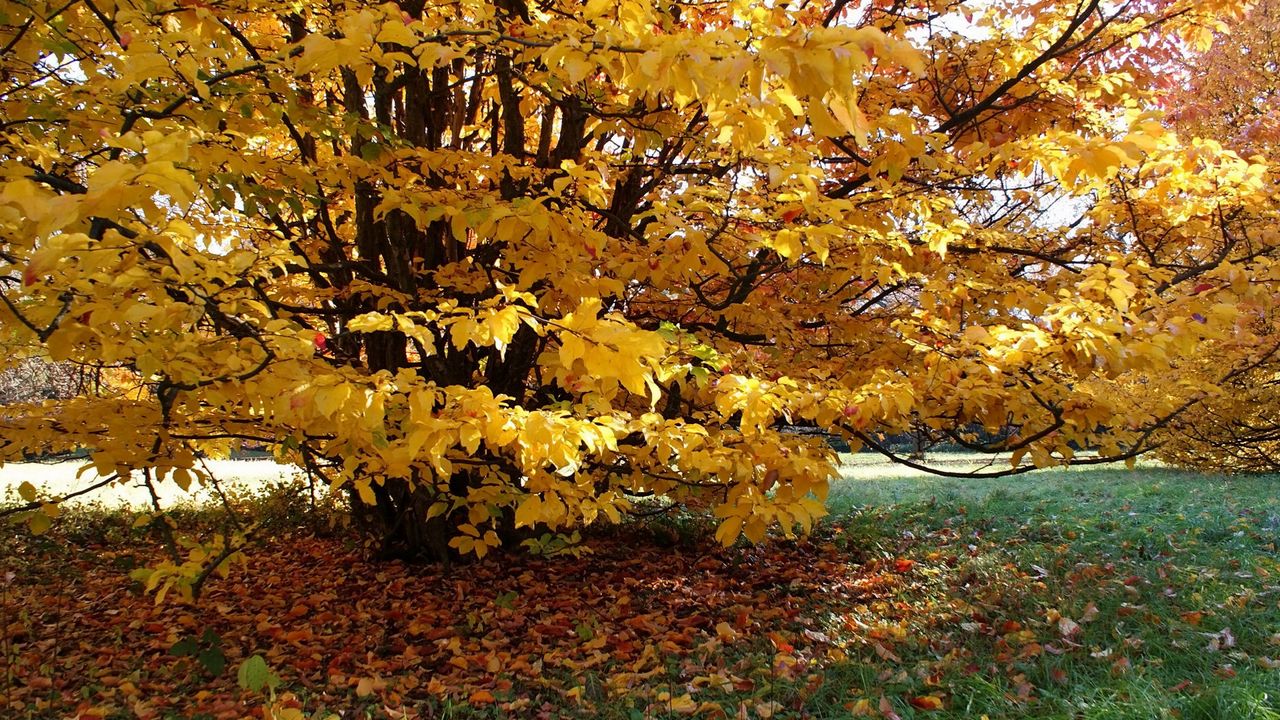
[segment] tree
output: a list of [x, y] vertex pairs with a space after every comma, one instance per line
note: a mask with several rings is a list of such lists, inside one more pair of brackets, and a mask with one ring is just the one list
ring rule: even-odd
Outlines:
[[[1242, 319], [1242, 332], [1231, 340], [1215, 342], [1203, 356], [1185, 359], [1169, 377], [1187, 387], [1197, 387], [1201, 400], [1163, 431], [1159, 455], [1168, 462], [1203, 469], [1246, 471], [1275, 471], [1280, 469], [1280, 394], [1276, 391], [1280, 372], [1280, 342], [1273, 294], [1248, 308]], [[1273, 0], [1254, 3], [1247, 15], [1227, 25], [1208, 50], [1194, 58], [1195, 72], [1186, 72], [1187, 83], [1173, 88], [1166, 99], [1170, 125], [1184, 136], [1210, 138], [1242, 156], [1272, 157], [1280, 146], [1280, 120], [1274, 111], [1280, 101], [1280, 5]], [[1267, 261], [1277, 238], [1277, 208], [1274, 195], [1270, 201], [1235, 209], [1229, 232], [1223, 234], [1216, 253], [1231, 265], [1238, 265], [1235, 287], [1245, 280], [1267, 286], [1274, 272]], [[1199, 283], [1203, 292], [1221, 293], [1220, 282]], [[1267, 259], [1255, 266], [1255, 257]]]
[[[1186, 408], [1176, 392], [1139, 411], [1106, 389], [1109, 378], [1162, 369], [1236, 333], [1239, 308], [1252, 294], [1206, 297], [1195, 285], [1224, 266], [1204, 263], [1235, 209], [1261, 203], [1273, 190], [1266, 166], [1207, 143], [1185, 145], [1157, 119], [1157, 79], [1190, 43], [1204, 44], [1235, 3], [1182, 0], [961, 2], [942, 0], [794, 3], [542, 2], [467, 0], [451, 4], [162, 0], [148, 4], [80, 2], [5, 6], [0, 208], [3, 326], [55, 359], [130, 370], [137, 382], [112, 394], [5, 411], [3, 452], [88, 445], [100, 474], [191, 483], [195, 456], [257, 441], [351, 496], [356, 516], [383, 535], [388, 552], [444, 558], [452, 552], [481, 554], [520, 536], [623, 517], [638, 497], [713, 508], [721, 542], [808, 529], [819, 515], [836, 456], [814, 437], [783, 432], [783, 424], [819, 426], [888, 453], [876, 438], [917, 427], [1014, 458], [1004, 474], [1073, 460], [1077, 446], [1101, 449], [1088, 463], [1129, 459], [1149, 448], [1152, 434]], [[1159, 227], [1158, 248], [1134, 241]]]

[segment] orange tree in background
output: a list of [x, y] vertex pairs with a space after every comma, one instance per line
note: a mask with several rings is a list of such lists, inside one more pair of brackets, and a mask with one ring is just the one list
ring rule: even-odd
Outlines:
[[[1196, 468], [1273, 472], [1280, 469], [1280, 346], [1274, 303], [1260, 302], [1245, 307], [1239, 334], [1215, 342], [1205, 353], [1179, 361], [1177, 370], [1162, 379], [1182, 386], [1173, 392], [1186, 394], [1188, 388], [1196, 388], [1204, 399], [1169, 423], [1161, 434], [1158, 454], [1167, 461]], [[1214, 139], [1244, 157], [1272, 158], [1280, 145], [1280, 29], [1280, 1], [1262, 0], [1251, 7], [1247, 16], [1230, 23], [1209, 50], [1191, 59], [1195, 71], [1186, 74], [1190, 81], [1174, 90], [1166, 100], [1169, 124], [1184, 136]], [[1231, 220], [1217, 240], [1210, 261], [1229, 260], [1237, 264], [1250, 283], [1267, 285], [1274, 294], [1277, 275], [1265, 265], [1250, 265], [1252, 257], [1267, 258], [1280, 233], [1274, 202], [1222, 208]], [[1203, 292], [1218, 292], [1220, 284], [1211, 280], [1199, 285]], [[1144, 378], [1141, 391], [1159, 383], [1156, 379]]]
[[[1151, 109], [1168, 69], [1240, 11], [1239, 3], [1192, 0], [716, 2], [462, 0], [448, 3], [41, 0], [0, 4], [0, 319], [5, 333], [62, 361], [129, 370], [135, 382], [53, 404], [14, 404], [0, 411], [4, 456], [84, 446], [103, 477], [185, 485], [203, 476], [197, 459], [252, 440], [350, 495], [355, 516], [381, 533], [387, 552], [434, 557], [485, 552], [511, 539], [558, 543], [555, 533], [628, 513], [637, 497], [713, 508], [721, 542], [806, 530], [819, 515], [836, 457], [821, 441], [783, 431], [785, 425], [814, 426], [890, 453], [879, 438], [914, 426], [984, 450], [1012, 452], [1007, 474], [1072, 460], [1075, 448], [1097, 448], [1087, 463], [1130, 459], [1149, 448], [1156, 433], [1197, 401], [1176, 386], [1138, 406], [1106, 381], [1165, 369], [1243, 334], [1241, 308], [1267, 302], [1250, 275], [1266, 270], [1272, 245], [1219, 249], [1244, 213], [1274, 198], [1268, 167], [1209, 142], [1181, 140]], [[235, 545], [228, 545], [152, 576], [181, 586]], [[33, 525], [44, 526], [58, 499], [24, 486]]]

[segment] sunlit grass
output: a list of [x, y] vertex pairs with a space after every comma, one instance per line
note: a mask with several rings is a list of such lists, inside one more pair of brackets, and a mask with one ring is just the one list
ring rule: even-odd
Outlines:
[[[1209, 718], [1278, 718], [1280, 705], [1280, 573], [1280, 480], [1274, 477], [1237, 477], [1181, 472], [1148, 464], [1133, 470], [1100, 467], [1046, 471], [999, 479], [944, 479], [880, 472], [860, 455], [831, 492], [832, 521], [850, 545], [871, 556], [917, 558], [917, 573], [932, 572], [900, 597], [910, 607], [896, 616], [921, 633], [951, 638], [957, 661], [938, 667], [938, 652], [901, 651], [899, 664], [864, 656], [868, 662], [907, 668], [907, 678], [864, 691], [905, 695], [930, 689], [916, 678], [921, 667], [938, 668], [948, 705], [944, 711], [917, 712], [920, 717]], [[984, 620], [948, 623], [946, 615], [959, 609]], [[955, 466], [972, 462], [967, 458], [949, 458]], [[905, 719], [913, 709], [898, 708]], [[941, 552], [944, 562], [929, 564]]]

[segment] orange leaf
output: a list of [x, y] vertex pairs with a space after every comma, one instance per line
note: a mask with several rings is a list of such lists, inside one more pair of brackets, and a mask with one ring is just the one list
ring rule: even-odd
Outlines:
[[909, 703], [914, 707], [921, 710], [941, 710], [945, 707], [943, 701], [940, 697], [933, 695], [927, 695], [925, 696], [918, 696], [910, 698]]
[[794, 653], [794, 646], [785, 640], [786, 639], [776, 631], [768, 632], [769, 639], [778, 651], [784, 653]]
[[491, 704], [497, 700], [490, 691], [484, 690], [479, 690], [472, 693], [469, 697], [469, 704], [476, 705]]
[[855, 717], [867, 717], [873, 714], [870, 701], [864, 697], [854, 702], [847, 703], [843, 706]]
[[357, 697], [366, 697], [374, 692], [374, 682], [372, 678], [366, 678], [368, 677], [359, 679], [356, 690]]

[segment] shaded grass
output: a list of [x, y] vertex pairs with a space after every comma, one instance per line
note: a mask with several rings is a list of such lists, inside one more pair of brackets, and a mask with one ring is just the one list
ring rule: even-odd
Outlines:
[[[54, 537], [34, 539], [7, 533], [0, 563], [17, 574], [3, 608], [22, 635], [5, 639], [6, 702], [13, 717], [65, 717], [77, 703], [105, 707], [124, 718], [140, 698], [119, 692], [120, 677], [145, 691], [157, 717], [238, 717], [263, 701], [234, 687], [234, 661], [254, 652], [265, 651], [291, 697], [316, 716], [383, 717], [389, 708], [408, 717], [764, 717], [1039, 718], [1280, 720], [1280, 499], [1280, 482], [1271, 477], [1229, 478], [1156, 468], [1047, 471], [998, 481], [906, 477], [885, 468], [856, 464], [831, 492], [831, 515], [810, 540], [722, 550], [705, 540], [706, 521], [691, 518], [607, 532], [593, 538], [594, 558], [544, 561], [515, 554], [451, 573], [391, 564], [361, 565], [353, 545], [317, 536], [295, 517], [306, 508], [289, 498], [267, 498], [245, 510], [268, 517], [279, 541], [263, 547], [243, 574], [209, 592], [232, 670], [209, 678], [163, 652], [179, 631], [151, 641], [147, 629], [205, 622], [206, 609], [154, 610], [136, 588], [119, 593], [120, 578], [145, 557], [142, 533], [111, 513], [77, 516], [55, 528]], [[41, 670], [55, 683], [34, 702], [24, 674], [50, 638], [68, 646], [87, 643], [113, 658], [111, 676], [76, 678], [50, 657]], [[106, 608], [120, 610], [131, 622], [78, 636], [73, 618]], [[357, 678], [378, 677], [373, 694], [357, 692]], [[280, 641], [298, 628], [314, 631], [315, 639]], [[57, 602], [22, 606], [23, 593]], [[301, 603], [311, 614], [291, 617]]]

